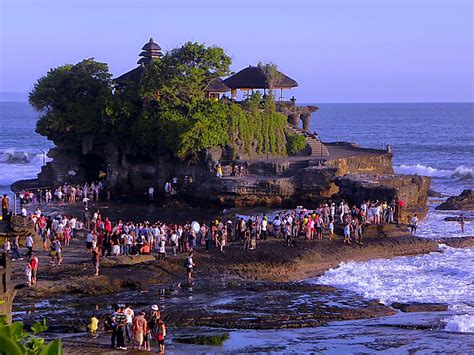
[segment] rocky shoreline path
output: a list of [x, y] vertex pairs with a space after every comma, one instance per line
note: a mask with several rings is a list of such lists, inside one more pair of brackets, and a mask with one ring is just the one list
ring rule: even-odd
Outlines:
[[298, 282], [304, 279], [317, 276], [343, 262], [438, 252], [438, 242], [457, 247], [474, 246], [474, 237], [445, 239], [437, 241], [405, 235], [405, 226], [390, 225], [369, 227], [364, 245], [344, 245], [340, 236], [333, 241], [323, 240], [308, 241], [300, 237], [293, 247], [287, 247], [284, 240], [271, 238], [259, 243], [256, 251], [244, 251], [238, 243], [230, 244], [223, 254], [216, 249], [207, 252], [198, 249], [195, 256], [196, 268], [195, 278], [191, 284], [187, 282], [183, 266], [184, 254], [175, 257], [169, 256], [160, 264], [154, 256], [123, 256], [102, 258], [101, 276], [94, 276], [90, 255], [85, 252], [85, 241], [72, 240], [71, 246], [64, 248], [65, 263], [59, 267], [50, 266], [47, 251], [38, 251], [40, 262], [37, 285], [30, 289], [24, 287], [24, 262], [14, 261], [13, 278], [17, 291], [14, 307], [14, 319], [23, 319], [27, 324], [46, 317], [49, 327], [49, 337], [63, 337], [66, 353], [108, 352], [109, 336], [104, 333], [97, 339], [88, 338], [85, 326], [93, 312], [103, 317], [111, 313], [111, 305], [118, 303], [130, 303], [137, 310], [148, 310], [151, 304], [159, 304], [169, 329], [171, 348], [181, 350], [178, 334], [187, 329], [197, 329], [193, 334], [224, 332], [228, 329], [271, 329], [313, 327], [323, 325], [332, 321], [370, 318], [393, 315], [398, 311], [375, 300], [367, 300], [351, 292], [332, 287]]

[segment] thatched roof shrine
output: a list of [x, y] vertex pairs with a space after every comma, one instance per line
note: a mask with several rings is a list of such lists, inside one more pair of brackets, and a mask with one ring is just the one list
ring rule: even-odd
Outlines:
[[227, 92], [231, 90], [224, 82], [221, 78], [216, 78], [212, 80], [206, 88], [205, 91], [211, 93], [223, 93]]
[[[233, 90], [238, 89], [270, 89], [270, 80], [264, 69], [259, 66], [250, 66], [224, 80], [224, 83]], [[297, 87], [298, 83], [293, 79], [275, 69], [276, 73], [274, 81], [272, 84], [272, 89], [287, 89]]]

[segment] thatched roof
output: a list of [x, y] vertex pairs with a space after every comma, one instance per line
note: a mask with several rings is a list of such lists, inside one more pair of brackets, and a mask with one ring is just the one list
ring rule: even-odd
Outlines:
[[[269, 89], [269, 81], [267, 75], [261, 67], [257, 66], [250, 66], [224, 80], [225, 84], [232, 89]], [[297, 87], [298, 83], [293, 79], [289, 77], [277, 70], [277, 78], [273, 84], [272, 88], [277, 89], [283, 89]]]
[[223, 81], [221, 78], [215, 78], [210, 82], [205, 91], [213, 93], [222, 93], [227, 92], [231, 90]]
[[140, 79], [145, 69], [145, 67], [141, 65], [136, 68], [129, 71], [114, 79], [116, 83], [123, 83], [127, 81], [133, 81], [138, 82]]
[[155, 50], [160, 51], [161, 49], [161, 47], [157, 44], [154, 42], [153, 38], [150, 38], [148, 43], [145, 44], [142, 48], [142, 50], [146, 51], [151, 50]]

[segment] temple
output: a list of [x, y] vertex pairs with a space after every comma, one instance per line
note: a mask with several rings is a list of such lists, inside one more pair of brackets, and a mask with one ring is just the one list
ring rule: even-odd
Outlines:
[[[296, 105], [296, 100], [293, 95], [292, 100], [284, 101], [283, 90], [289, 90], [298, 86], [297, 81], [278, 70], [272, 65], [259, 64], [255, 66], [250, 65], [225, 79], [220, 78], [216, 78], [210, 81], [204, 89], [205, 94], [207, 98], [215, 100], [228, 99], [226, 95], [229, 91], [231, 94], [231, 100], [237, 101], [239, 91], [247, 93], [262, 90], [264, 96], [269, 94], [276, 90], [280, 92], [276, 100], [277, 110], [287, 117], [289, 126], [289, 130], [293, 135], [305, 136], [308, 146], [307, 155], [322, 160], [329, 156], [329, 152], [325, 144], [320, 141], [317, 135], [311, 132], [310, 124], [311, 122], [311, 114], [319, 109], [317, 106], [304, 106]], [[161, 47], [152, 38], [142, 47], [142, 51], [139, 55], [140, 58], [137, 63], [139, 66], [131, 70], [116, 78], [115, 81], [119, 86], [126, 85], [128, 81], [139, 82], [141, 77], [144, 72], [146, 67], [154, 60], [159, 60], [163, 55]]]

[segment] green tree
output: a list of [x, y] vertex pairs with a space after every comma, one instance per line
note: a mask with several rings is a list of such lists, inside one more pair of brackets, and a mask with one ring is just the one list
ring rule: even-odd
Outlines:
[[41, 134], [53, 138], [59, 133], [68, 137], [76, 139], [87, 133], [96, 133], [101, 131], [105, 122], [107, 104], [110, 100], [112, 94], [111, 77], [107, 64], [97, 62], [92, 59], [86, 59], [75, 65], [65, 65], [51, 70], [43, 77], [38, 80], [29, 96], [29, 101], [32, 106], [43, 114], [37, 125], [37, 131]]
[[181, 47], [174, 49], [168, 53], [158, 61], [153, 61], [147, 68], [142, 79], [142, 95], [149, 100], [158, 100], [160, 106], [164, 109], [178, 109], [188, 116], [192, 113], [192, 111], [204, 98], [205, 91], [210, 82], [217, 77], [228, 76], [231, 59], [222, 48], [216, 47], [207, 47], [203, 44], [188, 42]]

